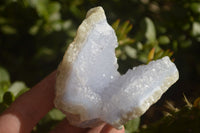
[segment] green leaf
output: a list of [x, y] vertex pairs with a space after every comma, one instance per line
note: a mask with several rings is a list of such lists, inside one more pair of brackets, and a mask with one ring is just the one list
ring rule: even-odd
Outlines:
[[118, 41], [119, 45], [125, 45], [132, 44], [135, 40], [131, 38], [127, 37], [123, 39]]
[[59, 121], [63, 120], [65, 116], [62, 112], [57, 109], [53, 108], [55, 109], [50, 110], [45, 116], [46, 117], [44, 117], [40, 120], [39, 124], [42, 124], [47, 123], [51, 121]]
[[192, 26], [192, 35], [195, 37], [200, 35], [200, 23], [198, 22], [194, 22]]
[[4, 94], [8, 89], [10, 85], [10, 82], [8, 81], [3, 81], [1, 82], [0, 83], [0, 102], [4, 101], [3, 100], [3, 96]]
[[128, 33], [129, 33], [132, 28], [132, 26], [129, 21], [124, 22], [121, 26], [119, 31], [118, 38], [119, 40], [124, 39], [126, 38]]
[[191, 3], [190, 6], [191, 10], [195, 13], [200, 13], [200, 3], [194, 2], [196, 3]]
[[120, 24], [120, 20], [119, 19], [113, 23], [112, 26], [116, 33], [118, 40], [119, 46], [130, 44], [134, 42], [135, 40], [131, 38], [128, 37], [128, 35], [132, 28], [132, 26], [129, 21], [125, 21], [124, 23]]
[[4, 101], [3, 100], [3, 96], [6, 91], [7, 91], [10, 84], [10, 78], [9, 74], [6, 69], [5, 69], [2, 67], [0, 67], [0, 102]]
[[2, 67], [0, 67], [0, 82], [5, 81], [10, 81], [10, 77], [8, 72], [7, 71], [7, 70]]
[[57, 2], [51, 2], [48, 4], [48, 8], [47, 6], [49, 14], [53, 14], [54, 13], [59, 12], [59, 11], [61, 7], [59, 3]]
[[42, 24], [42, 20], [40, 19], [38, 20], [37, 20], [36, 24], [31, 27], [30, 26], [29, 32], [30, 34], [35, 35], [37, 34], [40, 29], [40, 27]]
[[17, 30], [13, 27], [12, 27], [9, 25], [5, 25], [3, 26], [2, 26], [0, 30], [5, 34], [16, 34]]
[[10, 92], [7, 91], [4, 95], [3, 98], [3, 103], [8, 104], [6, 105], [10, 105], [15, 99], [14, 95]]
[[112, 25], [113, 28], [116, 32], [119, 26], [120, 20], [120, 19], [116, 20]]
[[172, 43], [173, 49], [175, 51], [177, 51], [178, 47], [178, 43], [175, 39]]
[[162, 35], [164, 36], [161, 36], [158, 38], [159, 44], [164, 45], [166, 45], [170, 43], [170, 39], [166, 36]]
[[[141, 23], [138, 31], [135, 35], [135, 40], [138, 42], [143, 42], [145, 44], [154, 44], [156, 41], [156, 30], [153, 22], [150, 18], [146, 17], [145, 17]], [[152, 46], [151, 47], [152, 49]]]
[[134, 59], [138, 58], [137, 57], [137, 50], [134, 48], [127, 45], [125, 48], [125, 51], [128, 56]]
[[164, 53], [164, 51], [162, 49], [160, 50], [155, 54], [154, 59], [158, 59], [162, 57], [163, 57]]
[[18, 97], [24, 93], [29, 90], [29, 88], [25, 88], [20, 91], [18, 93], [15, 97], [17, 98]]
[[10, 92], [16, 97], [20, 92], [24, 90], [24, 91], [28, 89], [27, 88], [24, 82], [18, 81], [17, 81], [13, 83], [8, 90]]
[[46, 18], [47, 20], [48, 16], [47, 6], [49, 2], [49, 0], [36, 0], [35, 4], [37, 12], [40, 16]]
[[148, 56], [148, 62], [152, 61], [154, 58], [155, 52], [155, 48], [152, 48], [149, 53]]
[[181, 48], [187, 48], [191, 46], [192, 45], [192, 41], [190, 40], [185, 40], [180, 44]]
[[150, 43], [151, 43], [155, 41], [156, 39], [156, 32], [155, 27], [153, 22], [150, 18], [146, 17], [144, 21], [145, 21], [146, 27], [145, 37], [147, 38], [149, 44]]
[[53, 109], [48, 113], [51, 118], [55, 120], [62, 120], [65, 116], [60, 110], [56, 109]]
[[57, 2], [50, 2], [47, 8], [49, 9], [47, 9], [48, 11], [49, 16], [48, 20], [52, 22], [55, 21], [59, 21], [60, 19], [60, 15], [59, 11], [61, 7], [59, 3]]
[[140, 123], [140, 117], [136, 118], [135, 118], [127, 123], [125, 126], [125, 130], [127, 130], [124, 132], [128, 133], [132, 133], [137, 131], [139, 127]]

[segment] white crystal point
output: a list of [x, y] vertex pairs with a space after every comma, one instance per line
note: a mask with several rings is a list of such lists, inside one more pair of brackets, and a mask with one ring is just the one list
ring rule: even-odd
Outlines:
[[129, 70], [126, 74], [121, 76], [117, 70], [118, 69], [117, 60], [115, 56], [115, 49], [118, 45], [115, 33], [111, 26], [108, 24], [102, 7], [97, 7], [88, 11], [86, 18], [79, 27], [75, 39], [70, 45], [63, 58], [63, 59], [58, 68], [56, 84], [56, 96], [54, 101], [56, 107], [64, 112], [69, 122], [74, 125], [81, 127], [91, 127], [96, 126], [104, 122], [108, 123], [114, 127], [119, 128], [129, 120], [142, 115], [152, 104], [156, 102], [169, 87], [178, 80], [178, 71], [175, 65], [171, 62], [169, 58], [165, 57], [159, 60], [150, 62], [148, 65], [142, 65]]

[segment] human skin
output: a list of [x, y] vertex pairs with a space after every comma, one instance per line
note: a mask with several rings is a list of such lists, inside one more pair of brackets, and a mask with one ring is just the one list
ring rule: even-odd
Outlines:
[[[54, 71], [31, 89], [27, 92], [22, 95], [13, 102], [9, 108], [0, 116], [0, 133], [27, 133], [31, 132], [33, 128], [43, 116], [49, 112], [54, 106], [53, 102], [55, 89], [56, 71]], [[125, 131], [123, 127], [121, 130], [117, 130], [105, 123], [97, 127], [93, 128], [80, 128], [73, 126], [68, 123], [66, 119], [65, 119], [57, 125], [50, 133], [124, 133]]]

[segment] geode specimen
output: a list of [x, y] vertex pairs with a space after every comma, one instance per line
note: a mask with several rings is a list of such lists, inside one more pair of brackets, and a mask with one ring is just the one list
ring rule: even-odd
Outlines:
[[117, 60], [115, 56], [115, 49], [118, 45], [115, 33], [111, 26], [108, 24], [102, 7], [97, 7], [88, 11], [86, 18], [79, 27], [75, 39], [69, 46], [58, 68], [56, 84], [56, 89], [55, 106], [66, 114], [66, 117], [71, 124], [81, 127], [91, 127], [96, 126], [104, 122], [108, 123], [118, 129], [129, 120], [133, 119], [142, 115], [152, 104], [156, 102], [169, 87], [178, 80], [179, 75], [176, 66], [172, 63], [168, 57], [165, 57], [156, 61], [152, 61], [147, 65], [142, 65], [127, 71], [127, 74], [122, 75], [117, 71], [118, 67]]

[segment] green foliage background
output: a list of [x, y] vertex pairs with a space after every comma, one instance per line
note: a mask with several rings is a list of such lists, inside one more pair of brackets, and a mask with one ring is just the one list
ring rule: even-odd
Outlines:
[[[76, 33], [76, 29], [85, 17], [87, 10], [96, 6], [103, 6], [107, 16], [108, 21], [114, 28], [118, 37], [119, 47], [115, 50], [118, 57], [119, 71], [124, 74], [128, 69], [138, 64], [147, 63], [152, 60], [160, 58], [164, 56], [170, 56], [177, 66], [180, 72], [180, 78], [178, 82], [167, 91], [159, 102], [155, 105], [146, 113], [142, 117], [129, 122], [126, 126], [127, 132], [158, 132], [168, 128], [170, 132], [174, 131], [193, 132], [200, 130], [198, 126], [193, 126], [200, 124], [199, 120], [191, 121], [191, 124], [179, 123], [180, 125], [174, 126], [172, 120], [174, 117], [176, 121], [190, 120], [189, 116], [194, 115], [195, 118], [199, 118], [198, 104], [189, 108], [183, 101], [183, 92], [191, 103], [200, 96], [200, 43], [200, 0], [181, 0], [179, 1], [173, 0], [105, 0], [1, 0], [0, 3], [0, 110], [1, 112], [9, 106], [19, 95], [28, 90], [27, 86], [31, 88], [35, 84], [41, 80], [46, 75], [57, 68], [68, 45], [73, 39]], [[62, 113], [57, 110], [53, 110], [34, 128], [33, 132], [45, 132], [54, 127], [55, 124], [63, 118]], [[170, 105], [174, 104], [179, 110], [178, 112], [172, 109], [167, 110], [164, 106], [166, 100], [170, 101]], [[162, 115], [164, 111], [168, 111], [172, 117]], [[170, 130], [175, 128], [177, 130]]]

